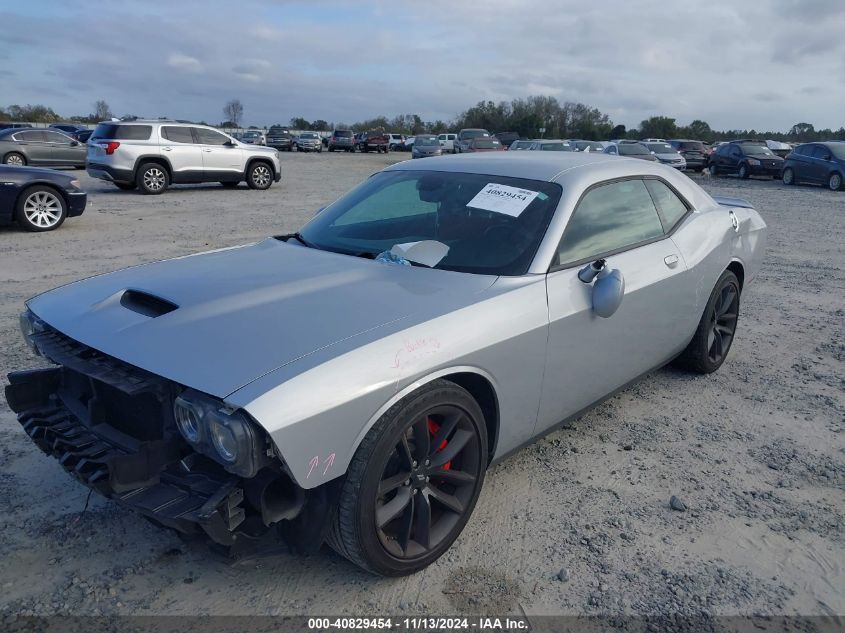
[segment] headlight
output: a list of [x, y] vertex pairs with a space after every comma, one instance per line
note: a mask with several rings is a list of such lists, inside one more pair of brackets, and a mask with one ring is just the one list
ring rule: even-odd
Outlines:
[[756, 166], [760, 165], [760, 161], [756, 159], [750, 158], [747, 161], [749, 165], [753, 165]]
[[70, 185], [75, 188], [77, 189], [81, 189], [81, 182], [77, 179], [75, 179], [70, 181]]
[[41, 354], [34, 342], [34, 335], [45, 330], [45, 323], [27, 308], [25, 311], [20, 314], [19, 319], [20, 328], [25, 342], [35, 355], [41, 356]]
[[174, 418], [179, 432], [195, 449], [222, 464], [226, 470], [245, 478], [253, 477], [262, 467], [268, 463], [266, 435], [241, 411], [233, 409], [219, 400], [192, 390], [186, 390], [174, 401]]

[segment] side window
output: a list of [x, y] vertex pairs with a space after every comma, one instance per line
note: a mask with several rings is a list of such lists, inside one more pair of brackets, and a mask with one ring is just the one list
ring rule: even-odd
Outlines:
[[39, 131], [31, 130], [33, 131], [24, 131], [15, 133], [14, 136], [15, 140], [30, 143], [36, 142], [37, 143], [44, 142], [44, 136], [43, 132]]
[[814, 145], [812, 153], [812, 158], [819, 159], [824, 159], [830, 155], [830, 151], [823, 146], [819, 145]]
[[161, 136], [166, 139], [174, 142], [183, 143], [194, 143], [190, 128], [181, 126], [163, 126], [161, 129]]
[[573, 263], [583, 260], [594, 259], [602, 255], [640, 243], [663, 235], [663, 227], [651, 197], [643, 181], [634, 179], [602, 185], [588, 192], [579, 203], [565, 230], [558, 252], [561, 264]]
[[58, 132], [47, 131], [42, 132], [45, 134], [47, 142], [61, 144], [69, 144], [72, 139]]
[[198, 142], [202, 144], [211, 145], [223, 145], [229, 141], [228, 137], [215, 131], [204, 128], [193, 128], [194, 132], [197, 134]]
[[678, 196], [674, 191], [661, 181], [650, 179], [645, 181], [647, 187], [657, 207], [661, 214], [665, 225], [664, 229], [666, 233], [670, 232], [680, 219], [684, 217], [688, 211], [688, 207]]

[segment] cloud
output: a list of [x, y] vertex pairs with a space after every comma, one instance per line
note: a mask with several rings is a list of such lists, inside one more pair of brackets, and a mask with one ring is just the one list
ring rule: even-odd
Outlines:
[[174, 68], [194, 73], [201, 73], [204, 69], [202, 64], [197, 58], [177, 53], [172, 53], [167, 60], [167, 65]]

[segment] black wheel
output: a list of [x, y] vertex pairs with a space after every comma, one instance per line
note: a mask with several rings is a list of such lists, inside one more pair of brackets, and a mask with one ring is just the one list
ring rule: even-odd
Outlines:
[[273, 170], [267, 163], [261, 161], [252, 163], [247, 172], [247, 184], [251, 189], [260, 190], [265, 190], [269, 188], [273, 181]]
[[749, 170], [747, 165], [743, 163], [739, 165], [738, 172], [738, 177], [741, 179], [748, 179], [750, 175]]
[[843, 186], [843, 179], [841, 174], [837, 173], [830, 174], [828, 181], [828, 186], [831, 191], [838, 191], [842, 190]]
[[709, 167], [709, 172], [712, 177], [714, 177], [718, 176], [718, 169], [716, 165], [712, 163]]
[[328, 541], [337, 552], [364, 569], [380, 575], [395, 576], [410, 574], [431, 564], [448, 549], [463, 529], [473, 510], [483, 483], [487, 461], [487, 442], [485, 421], [478, 404], [466, 390], [447, 380], [436, 380], [414, 392], [387, 411], [364, 438], [349, 467]]
[[782, 176], [782, 180], [783, 184], [788, 185], [794, 185], [795, 183], [794, 172], [792, 168], [787, 168], [783, 170]]
[[137, 183], [121, 182], [114, 182], [113, 184], [117, 187], [122, 190], [128, 191], [137, 189]]
[[223, 187], [228, 188], [236, 188], [239, 184], [239, 182], [225, 181], [221, 181], [220, 183]]
[[737, 277], [730, 271], [725, 271], [719, 279], [709, 299], [694, 336], [677, 361], [681, 367], [699, 373], [712, 373], [719, 368], [727, 356], [734, 338], [738, 319], [740, 299], [740, 286]]
[[169, 176], [165, 168], [161, 165], [157, 163], [145, 163], [138, 169], [136, 177], [136, 185], [143, 194], [157, 195], [165, 191], [169, 184]]
[[23, 228], [29, 231], [36, 232], [52, 231], [62, 225], [67, 215], [67, 204], [63, 196], [53, 188], [43, 185], [36, 185], [25, 190], [18, 199], [16, 206], [16, 218]]
[[16, 152], [12, 152], [4, 156], [3, 163], [10, 166], [26, 166], [27, 162], [25, 157], [21, 154]]

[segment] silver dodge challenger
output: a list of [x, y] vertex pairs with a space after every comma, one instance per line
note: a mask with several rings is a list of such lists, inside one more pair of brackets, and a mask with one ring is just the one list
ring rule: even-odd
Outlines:
[[230, 551], [280, 541], [299, 551], [312, 551], [325, 542], [354, 563], [379, 575], [404, 575], [426, 567], [450, 548], [471, 515], [489, 466], [671, 360], [693, 372], [712, 373], [725, 361], [735, 335], [742, 291], [761, 266], [767, 225], [743, 199], [714, 199], [678, 170], [658, 164], [597, 154], [525, 152], [430, 158], [399, 163], [379, 172], [321, 211], [297, 233], [269, 238], [257, 243], [147, 264], [76, 282], [30, 299], [20, 322], [29, 347], [49, 362], [45, 368], [11, 373], [5, 395], [27, 435], [81, 483], [169, 528], [207, 538]]

